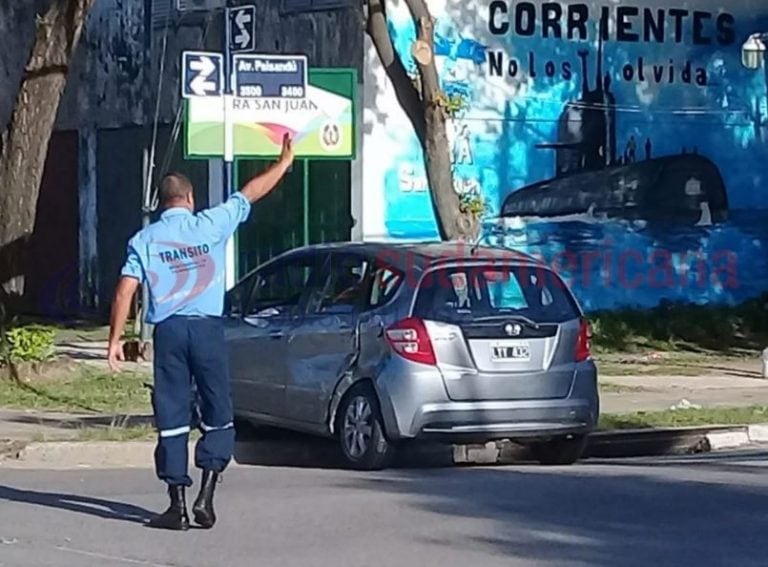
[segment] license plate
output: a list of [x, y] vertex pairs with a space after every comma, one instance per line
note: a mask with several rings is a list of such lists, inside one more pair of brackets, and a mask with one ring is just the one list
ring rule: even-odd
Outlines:
[[527, 342], [516, 342], [514, 343], [508, 342], [502, 343], [493, 343], [491, 346], [491, 357], [493, 361], [522, 361], [520, 362], [530, 361], [531, 358], [530, 347]]

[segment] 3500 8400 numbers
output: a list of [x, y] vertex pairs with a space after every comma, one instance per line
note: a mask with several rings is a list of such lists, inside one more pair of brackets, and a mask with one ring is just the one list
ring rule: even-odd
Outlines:
[[251, 96], [262, 96], [263, 91], [262, 86], [258, 85], [244, 85], [239, 87], [239, 96], [242, 96], [246, 97]]
[[303, 86], [281, 86], [281, 97], [289, 98], [301, 98], [305, 96], [305, 90]]

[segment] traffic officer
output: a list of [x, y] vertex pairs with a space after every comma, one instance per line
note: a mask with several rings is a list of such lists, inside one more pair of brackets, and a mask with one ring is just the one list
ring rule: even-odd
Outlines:
[[159, 220], [138, 232], [128, 243], [127, 257], [116, 290], [112, 306], [108, 358], [110, 367], [117, 372], [124, 357], [121, 340], [133, 296], [142, 282], [150, 287], [146, 321], [154, 326], [154, 374], [153, 407], [159, 436], [155, 454], [156, 475], [169, 486], [170, 508], [148, 522], [151, 527], [179, 530], [189, 529], [185, 490], [193, 484], [188, 474], [188, 436], [190, 432], [193, 379], [199, 396], [202, 434], [195, 451], [195, 465], [202, 470], [201, 488], [193, 506], [194, 522], [205, 528], [211, 528], [216, 520], [213, 505], [214, 490], [219, 476], [230, 462], [234, 448], [233, 410], [222, 317], [225, 290], [224, 269], [226, 242], [248, 217], [253, 203], [265, 196], [278, 184], [292, 164], [294, 155], [290, 137], [286, 134], [278, 161], [248, 183], [223, 204], [194, 214], [193, 188], [186, 176], [171, 172], [161, 181], [160, 198], [163, 211]]

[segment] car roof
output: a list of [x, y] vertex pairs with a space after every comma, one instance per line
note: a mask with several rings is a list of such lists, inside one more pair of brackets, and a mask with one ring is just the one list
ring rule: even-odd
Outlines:
[[506, 262], [518, 265], [528, 265], [543, 266], [544, 264], [533, 256], [513, 250], [480, 245], [474, 246], [470, 243], [462, 242], [432, 242], [410, 243], [375, 242], [337, 242], [307, 246], [295, 249], [281, 256], [285, 256], [303, 252], [318, 251], [354, 252], [384, 259], [394, 267], [402, 269], [417, 267], [424, 269], [445, 263], [449, 264], [455, 261], [477, 261]]

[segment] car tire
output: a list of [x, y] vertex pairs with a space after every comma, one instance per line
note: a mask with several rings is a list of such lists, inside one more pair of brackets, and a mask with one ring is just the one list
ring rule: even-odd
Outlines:
[[586, 447], [587, 441], [587, 436], [581, 435], [565, 438], [560, 438], [544, 443], [536, 444], [531, 448], [534, 457], [540, 464], [550, 466], [556, 466], [571, 465], [577, 462], [581, 457]]
[[336, 427], [343, 458], [346, 464], [352, 469], [369, 471], [386, 469], [392, 461], [395, 449], [393, 444], [386, 437], [378, 399], [372, 387], [367, 384], [360, 384], [352, 388], [345, 396], [338, 410]]

